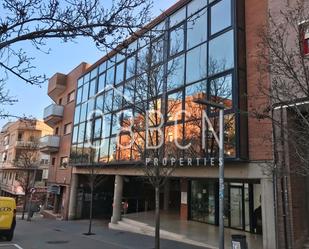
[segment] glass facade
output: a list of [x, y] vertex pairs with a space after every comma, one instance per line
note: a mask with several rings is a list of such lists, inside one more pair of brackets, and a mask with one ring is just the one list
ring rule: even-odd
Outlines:
[[[208, 107], [198, 105], [193, 101], [198, 98], [209, 99], [216, 102], [222, 102], [226, 105], [225, 116], [225, 157], [232, 159], [239, 158], [238, 139], [240, 129], [238, 108], [239, 86], [237, 67], [237, 54], [235, 43], [236, 26], [232, 17], [234, 0], [226, 0], [208, 1], [202, 0], [193, 0], [156, 26], [144, 36], [129, 44], [127, 49], [117, 53], [78, 80], [78, 88], [77, 92], [71, 155], [72, 163], [87, 163], [91, 152], [95, 155], [95, 163], [105, 163], [117, 161], [130, 161], [140, 159], [143, 155], [143, 150], [145, 146], [144, 119], [140, 111], [141, 109], [160, 110], [164, 117], [163, 134], [163, 145], [165, 156], [190, 157], [213, 157], [218, 155], [218, 147], [208, 125], [204, 135], [202, 111], [206, 109], [215, 131], [218, 132], [218, 112]], [[175, 142], [183, 146], [191, 144], [189, 149], [179, 150]], [[133, 129], [128, 133], [129, 120], [133, 120]], [[202, 146], [202, 138], [206, 138], [206, 146]], [[95, 144], [94, 148], [89, 149], [89, 142]], [[156, 139], [160, 136], [153, 134]]]

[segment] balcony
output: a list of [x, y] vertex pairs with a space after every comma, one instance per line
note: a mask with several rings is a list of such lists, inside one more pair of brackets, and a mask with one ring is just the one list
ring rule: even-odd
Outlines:
[[35, 149], [37, 147], [37, 143], [36, 143], [32, 141], [16, 141], [15, 146], [18, 149]]
[[52, 135], [48, 135], [41, 138], [40, 139], [40, 151], [47, 154], [57, 152], [59, 149], [60, 141], [60, 137], [58, 136]]
[[56, 102], [58, 96], [62, 93], [63, 93], [66, 87], [66, 75], [59, 73], [57, 73], [51, 77], [49, 81], [48, 88], [48, 96]]
[[44, 109], [44, 114], [43, 119], [44, 117], [44, 122], [48, 125], [52, 127], [60, 121], [61, 121], [63, 117], [64, 107], [60, 105], [54, 104], [52, 104], [50, 105]]

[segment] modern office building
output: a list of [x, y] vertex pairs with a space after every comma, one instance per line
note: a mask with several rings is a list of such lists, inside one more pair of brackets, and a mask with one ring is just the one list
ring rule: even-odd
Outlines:
[[52, 99], [53, 103], [44, 109], [44, 122], [54, 131], [50, 134], [48, 134], [40, 139], [40, 148], [41, 152], [50, 157], [50, 164], [48, 182], [48, 199], [46, 203], [46, 208], [43, 214], [49, 217], [53, 216], [58, 217], [67, 218], [68, 201], [70, 190], [71, 172], [72, 168], [68, 167], [68, 161], [70, 154], [72, 125], [74, 113], [75, 99], [76, 81], [85, 71], [89, 65], [82, 63], [67, 74], [58, 73], [50, 78], [48, 88], [48, 96]]
[[50, 160], [48, 156], [39, 152], [39, 138], [52, 133], [52, 129], [42, 121], [36, 120], [21, 119], [17, 121], [8, 123], [2, 127], [0, 135], [0, 154], [1, 158], [0, 165], [0, 195], [15, 197], [20, 205], [20, 203], [17, 198], [25, 195], [27, 172], [30, 172], [28, 188], [35, 187], [36, 189], [36, 194], [42, 196], [46, 196], [48, 172]]
[[[56, 168], [61, 168], [61, 158], [70, 156], [69, 167], [65, 169], [66, 176], [58, 180], [49, 180], [56, 186], [64, 186], [66, 191], [57, 189], [58, 193], [66, 193], [62, 198], [63, 202], [69, 202], [67, 218], [88, 218], [90, 201], [89, 174], [94, 173], [101, 177], [94, 194], [94, 217], [110, 217], [113, 224], [119, 222], [122, 202], [128, 203], [127, 213], [150, 211], [154, 209], [154, 191], [145, 174], [145, 162], [175, 165], [160, 195], [162, 209], [178, 214], [179, 219], [202, 222], [218, 226], [219, 216], [218, 148], [213, 130], [218, 132], [218, 112], [214, 108], [197, 104], [196, 100], [204, 99], [224, 104], [225, 194], [225, 227], [262, 236], [262, 249], [283, 248], [284, 242], [278, 234], [281, 220], [275, 217], [274, 187], [271, 173], [266, 170], [273, 157], [272, 144], [272, 127], [270, 122], [246, 115], [267, 102], [266, 96], [259, 93], [258, 83], [260, 76], [257, 67], [257, 59], [259, 36], [257, 31], [267, 22], [268, 14], [280, 1], [254, 0], [180, 0], [135, 35], [129, 38], [120, 46], [92, 65], [79, 70], [71, 79], [71, 90], [75, 90], [75, 102], [70, 104], [70, 111], [61, 114], [52, 127], [58, 127], [57, 121], [67, 119], [72, 129], [71, 143], [65, 142], [66, 149], [63, 153], [58, 141], [57, 151], [49, 151], [56, 161]], [[56, 74], [49, 83], [49, 87], [60, 85], [62, 90], [51, 98], [57, 103], [62, 97], [62, 103], [70, 91], [65, 90], [65, 76]], [[152, 129], [149, 136], [146, 124], [150, 119]], [[160, 144], [160, 149], [148, 148]], [[66, 123], [61, 121], [61, 131]], [[294, 234], [296, 239], [304, 235]], [[146, 111], [151, 111], [150, 116], [146, 116]], [[155, 113], [159, 112], [163, 115], [158, 117]], [[266, 79], [265, 86], [270, 83]], [[203, 116], [206, 112], [208, 120]]]

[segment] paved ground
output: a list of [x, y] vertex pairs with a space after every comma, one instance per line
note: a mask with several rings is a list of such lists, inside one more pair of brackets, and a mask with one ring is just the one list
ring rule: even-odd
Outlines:
[[[39, 217], [35, 217], [32, 222], [17, 220], [17, 226], [15, 232], [15, 236], [12, 242], [8, 243], [4, 241], [0, 241], [0, 249], [150, 249], [154, 248], [154, 238], [150, 237], [126, 232], [111, 230], [107, 227], [107, 221], [95, 221], [93, 231], [97, 235], [87, 236], [82, 234], [87, 231], [87, 221], [60, 221], [43, 219]], [[201, 247], [197, 247], [190, 245], [168, 240], [161, 240], [161, 249], [201, 249]]]

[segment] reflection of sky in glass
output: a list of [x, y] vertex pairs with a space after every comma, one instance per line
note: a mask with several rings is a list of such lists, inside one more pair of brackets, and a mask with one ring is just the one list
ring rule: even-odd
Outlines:
[[231, 24], [231, 0], [222, 0], [211, 8], [211, 34], [217, 33], [225, 28], [229, 27]]
[[190, 83], [205, 78], [207, 75], [207, 48], [206, 44], [204, 44], [200, 46], [196, 48], [195, 48], [187, 53], [187, 58], [186, 79], [186, 83]]

